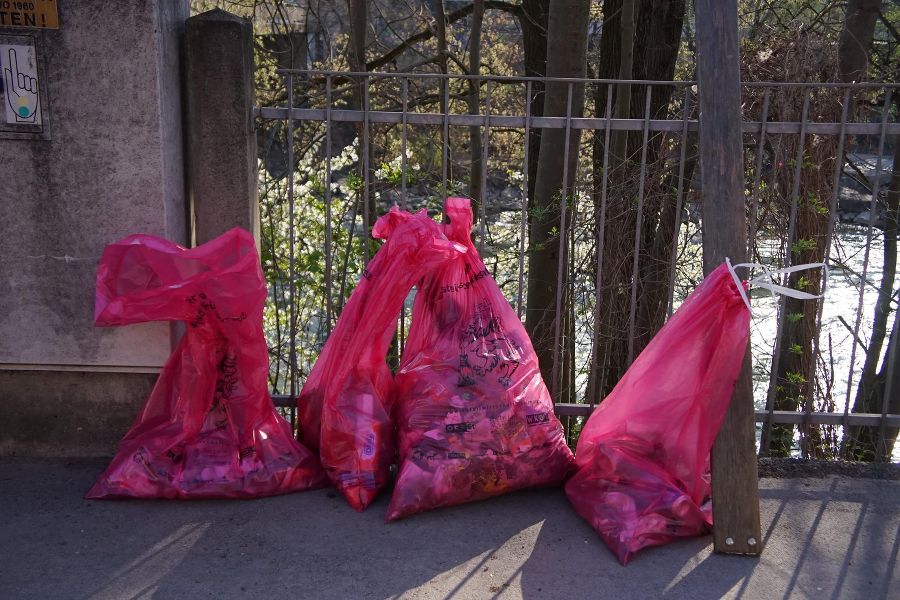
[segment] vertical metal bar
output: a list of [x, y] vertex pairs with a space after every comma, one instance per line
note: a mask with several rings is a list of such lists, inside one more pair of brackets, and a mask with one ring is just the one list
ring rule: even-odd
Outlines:
[[370, 186], [369, 125], [369, 93], [368, 76], [364, 76], [363, 79], [363, 130], [362, 134], [363, 144], [363, 221], [363, 233], [364, 263], [367, 264], [370, 257], [370, 246], [369, 241], [370, 233], [369, 229], [370, 223], [370, 212], [369, 208]]
[[557, 280], [554, 322], [554, 340], [552, 370], [552, 395], [554, 402], [559, 402], [560, 333], [562, 302], [563, 281], [566, 253], [566, 227], [567, 195], [571, 125], [571, 119], [573, 88], [571, 81], [568, 85], [566, 117], [563, 177], [561, 194], [560, 215]]
[[397, 360], [399, 365], [402, 354], [405, 347], [405, 328], [406, 300], [404, 297], [404, 302], [401, 308], [400, 320], [399, 327], [397, 332], [398, 340]]
[[576, 301], [575, 288], [575, 270], [576, 252], [575, 235], [578, 225], [578, 176], [580, 165], [578, 158], [578, 149], [576, 145], [576, 155], [575, 166], [572, 178], [571, 215], [568, 225], [568, 257], [566, 263], [566, 285], [567, 301], [564, 307], [567, 320], [566, 333], [563, 337], [566, 347], [572, 350], [571, 360], [572, 364], [566, 367], [563, 375], [565, 388], [573, 391], [566, 397], [577, 403], [576, 370], [574, 362], [576, 357], [575, 352], [575, 323], [568, 324], [568, 319], [574, 319], [573, 305]]
[[878, 440], [875, 450], [875, 462], [882, 462], [884, 458], [890, 459], [889, 453], [891, 449], [887, 448], [887, 438], [886, 423], [888, 407], [888, 403], [894, 393], [893, 384], [897, 359], [896, 355], [900, 332], [900, 311], [895, 311], [895, 317], [891, 332], [889, 344], [890, 351], [885, 359], [888, 361], [885, 385], [882, 401], [882, 406]]
[[[829, 214], [824, 247], [823, 260], [827, 267], [829, 263], [835, 219], [837, 211], [846, 134], [846, 126], [850, 102], [851, 88], [847, 87], [844, 93], [837, 150], [836, 151], [832, 182], [833, 187], [829, 204]], [[820, 293], [824, 298], [818, 301], [812, 353], [813, 365], [807, 393], [809, 401], [805, 411], [807, 422], [812, 411], [812, 405], [815, 396], [816, 366], [816, 357], [818, 356], [823, 312], [825, 302], [824, 297], [828, 284], [828, 268], [823, 271]], [[801, 434], [803, 442], [808, 444], [808, 423], [805, 423]]]
[[484, 254], [487, 233], [486, 216], [487, 184], [489, 137], [489, 122], [492, 81], [487, 79], [486, 84], [484, 112], [484, 122], [482, 134], [481, 183], [480, 187], [481, 191], [481, 198], [479, 198], [479, 207], [480, 219], [479, 234], [480, 246], [479, 251]]
[[450, 81], [449, 76], [445, 76], [441, 78], [443, 85], [442, 91], [444, 100], [443, 105], [442, 144], [442, 167], [441, 192], [442, 203], [447, 197], [448, 160], [449, 158], [449, 112], [450, 108], [449, 99], [449, 91]]
[[520, 221], [520, 232], [518, 266], [518, 283], [516, 305], [517, 315], [521, 321], [524, 313], [524, 304], [523, 299], [525, 283], [524, 281], [525, 241], [527, 233], [527, 219], [529, 200], [528, 194], [529, 176], [530, 145], [531, 111], [530, 107], [532, 91], [532, 81], [528, 80], [526, 84], [525, 112], [524, 147], [524, 160], [522, 202]]
[[752, 192], [752, 204], [750, 214], [750, 221], [748, 241], [748, 250], [747, 254], [752, 260], [754, 243], [756, 235], [759, 201], [759, 192], [761, 184], [761, 175], [767, 128], [767, 124], [771, 89], [766, 87], [764, 94], [763, 103], [761, 110], [759, 140], [758, 139], [753, 189]]
[[332, 77], [329, 73], [326, 77], [326, 158], [325, 189], [325, 276], [326, 298], [326, 334], [330, 334], [334, 315], [332, 287], [333, 282], [332, 247], [333, 240], [332, 223], [332, 192], [331, 188], [332, 168], [332, 125], [331, 121], [332, 99]]
[[[408, 172], [407, 154], [408, 100], [408, 78], [402, 77], [402, 115], [401, 138], [401, 208], [407, 211], [407, 196]], [[401, 307], [398, 334], [399, 341], [398, 346], [398, 366], [405, 344], [405, 323], [406, 307], [404, 298], [404, 302]]]
[[[757, 225], [759, 200], [759, 192], [761, 185], [761, 175], [767, 127], [768, 115], [771, 92], [771, 88], [766, 88], [764, 94], [763, 105], [761, 111], [761, 123], [757, 151], [754, 179], [752, 207], [750, 213], [750, 232], [748, 237], [747, 250], [748, 260], [753, 260], [753, 252], [758, 224]], [[771, 435], [771, 417], [760, 427], [769, 429], [766, 439], [768, 440]], [[773, 406], [770, 410], [774, 410], [774, 403]]]
[[[872, 197], [869, 209], [869, 220], [867, 226], [867, 235], [863, 266], [860, 281], [860, 287], [852, 340], [849, 370], [845, 401], [844, 419], [846, 423], [849, 410], [857, 345], [854, 340], [859, 339], [859, 330], [861, 322], [872, 240], [878, 200], [881, 167], [882, 163], [881, 159], [884, 149], [888, 118], [890, 111], [892, 91], [892, 87], [886, 87], [885, 98], [882, 115], [878, 152], [876, 160], [875, 178], [872, 189]], [[846, 435], [843, 435], [839, 453], [844, 453]]]
[[601, 306], [605, 240], [607, 193], [610, 132], [612, 112], [612, 84], [607, 84], [607, 92], [606, 97], [603, 166], [601, 189], [600, 217], [597, 227], [595, 286], [595, 302], [593, 318], [594, 319], [591, 363], [589, 367], [589, 374], [587, 396], [587, 401], [593, 409], [596, 403], [598, 391], [597, 380], [598, 376], [597, 371], [601, 316]]
[[[804, 92], [804, 99], [801, 120], [801, 128], [798, 145], [792, 188], [788, 233], [785, 250], [784, 268], [792, 265], [792, 249], [796, 227], [797, 208], [805, 147], [805, 139], [808, 120], [809, 98], [809, 89]], [[775, 399], [777, 392], [777, 381], [783, 333], [783, 314], [786, 306], [786, 297], [780, 296], [778, 302], [776, 333], [770, 372], [770, 379], [767, 397], [767, 417], [764, 427], [769, 431], [765, 438], [763, 453], [768, 455], [771, 445], [771, 432], [775, 407]], [[786, 285], [788, 275], [784, 275], [780, 284]]]
[[683, 122], [679, 163], [678, 182], [676, 198], [676, 217], [672, 245], [667, 304], [667, 318], [672, 316], [674, 302], [674, 290], [677, 255], [683, 206], [684, 176], [686, 156], [688, 141], [690, 108], [691, 100], [691, 86], [685, 86], [685, 94], [683, 106]]
[[[402, 117], [401, 140], [401, 208], [407, 211], [407, 190], [408, 178], [407, 171], [408, 167], [407, 162], [407, 130], [408, 108], [408, 78], [402, 77]], [[401, 340], [403, 335], [401, 325]]]
[[636, 330], [637, 291], [639, 280], [639, 258], [641, 247], [641, 241], [646, 174], [646, 167], [650, 114], [652, 87], [649, 83], [646, 87], [646, 93], [642, 147], [639, 186], [639, 191], [635, 231], [635, 239], [633, 253], [632, 280], [629, 319], [628, 360], [628, 366], [632, 363], [634, 356], [634, 341]]
[[[287, 130], [286, 136], [287, 148], [287, 172], [289, 223], [288, 227], [289, 247], [289, 280], [288, 284], [289, 320], [289, 392], [291, 399], [295, 401], [297, 394], [297, 380], [296, 325], [295, 280], [295, 208], [294, 185], [294, 123], [292, 111], [294, 104], [294, 88], [293, 75], [289, 72], [286, 77], [288, 104], [288, 114], [286, 122]], [[292, 430], [294, 425], [294, 421], [292, 417]]]

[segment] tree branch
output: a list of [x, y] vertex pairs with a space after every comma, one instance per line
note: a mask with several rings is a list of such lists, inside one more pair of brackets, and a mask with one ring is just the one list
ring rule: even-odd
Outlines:
[[894, 37], [895, 41], [900, 42], [900, 34], [890, 21], [884, 14], [883, 11], [879, 10], [879, 18], [883, 24], [890, 33]]
[[[413, 44], [419, 43], [430, 39], [435, 36], [435, 31], [430, 28], [412, 35], [380, 57], [371, 61], [366, 64], [366, 71], [373, 71], [389, 63], [398, 57], [407, 49], [411, 48]], [[514, 15], [521, 20], [523, 14], [521, 5], [499, 0], [485, 0], [485, 9], [499, 10]], [[474, 11], [474, 3], [465, 6], [453, 12], [446, 15], [446, 21], [448, 25], [468, 16]]]

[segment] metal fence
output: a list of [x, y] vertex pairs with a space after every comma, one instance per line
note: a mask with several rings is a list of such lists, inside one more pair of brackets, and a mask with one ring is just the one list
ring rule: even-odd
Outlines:
[[[702, 278], [697, 133], [699, 126], [695, 82], [641, 81], [318, 71], [281, 71], [269, 94], [273, 104], [256, 109], [261, 152], [260, 188], [264, 267], [272, 289], [266, 320], [272, 360], [271, 382], [277, 405], [290, 407], [371, 252], [369, 226], [392, 203], [437, 214], [446, 195], [477, 195], [476, 241], [491, 272], [521, 317], [527, 309], [529, 238], [529, 190], [536, 135], [554, 128], [580, 138], [572, 172], [566, 159], [556, 242], [569, 251], [559, 253], [553, 347], [553, 395], [572, 435], [660, 325]], [[781, 284], [805, 286], [825, 297], [798, 312], [784, 300], [754, 294], [753, 351], [756, 416], [762, 453], [770, 449], [774, 424], [788, 425], [793, 453], [816, 457], [813, 445], [825, 445], [841, 456], [846, 432], [858, 427], [877, 432], [880, 447], [891, 444], [900, 420], [894, 397], [899, 327], [888, 327], [895, 318], [896, 226], [892, 226], [890, 156], [898, 142], [898, 87], [891, 84], [849, 84], [745, 82], [743, 119], [749, 255], [778, 269], [803, 256], [820, 254], [831, 267], [821, 278], [782, 280]], [[568, 108], [566, 117], [534, 116], [532, 107], [550, 82], [567, 86]], [[880, 387], [880, 410], [853, 410], [861, 378]], [[613, 98], [629, 90], [634, 118], [613, 118]], [[401, 317], [393, 361], [399, 360], [409, 319], [408, 302]], [[599, 359], [601, 347], [617, 349], [624, 359], [613, 367]], [[623, 136], [623, 156], [610, 156], [617, 135]], [[615, 309], [623, 318], [612, 324], [603, 317]], [[584, 92], [584, 111], [572, 102]], [[786, 371], [794, 353], [800, 366]], [[655, 293], [658, 301], [648, 308], [643, 303]], [[812, 329], [795, 331], [804, 318]], [[812, 342], [806, 350], [792, 336]]]

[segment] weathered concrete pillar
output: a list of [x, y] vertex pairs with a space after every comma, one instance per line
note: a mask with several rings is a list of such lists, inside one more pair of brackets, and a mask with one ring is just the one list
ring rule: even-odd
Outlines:
[[181, 42], [189, 10], [187, 0], [144, 0], [129, 2], [82, 0], [59, 3], [59, 28], [51, 30], [5, 29], [1, 33], [32, 36], [38, 55], [44, 57], [37, 74], [47, 93], [42, 109], [50, 124], [49, 138], [0, 137], [0, 325], [0, 454], [98, 455], [111, 453], [145, 400], [170, 350], [174, 338], [167, 323], [152, 323], [110, 328], [93, 327], [95, 275], [98, 257], [106, 245], [132, 233], [148, 233], [184, 244], [187, 240], [182, 123]]
[[192, 241], [198, 244], [207, 241], [236, 226], [250, 230], [259, 241], [259, 214], [257, 192], [257, 150], [252, 111], [254, 99], [253, 30], [249, 21], [219, 9], [215, 9], [187, 19], [185, 40], [187, 112], [188, 182], [192, 221]]

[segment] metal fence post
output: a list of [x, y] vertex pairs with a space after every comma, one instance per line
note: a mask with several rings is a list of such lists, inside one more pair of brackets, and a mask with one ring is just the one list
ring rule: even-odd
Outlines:
[[259, 243], [259, 222], [257, 164], [257, 148], [253, 116], [254, 93], [253, 32], [249, 21], [219, 9], [215, 9], [187, 19], [185, 39], [185, 67], [187, 156], [192, 243], [203, 243], [238, 225], [253, 233]]
[[[701, 164], [704, 272], [708, 273], [729, 257], [735, 262], [743, 262], [746, 256], [746, 221], [745, 217], [737, 6], [735, 1], [695, 0], [698, 53], [698, 76], [700, 111], [700, 146]], [[743, 369], [738, 379], [726, 417], [712, 451], [712, 491], [714, 526], [714, 549], [718, 552], [740, 554], [760, 554], [762, 546], [760, 532], [759, 499], [755, 445], [755, 421], [750, 372], [750, 354], [748, 346]]]

